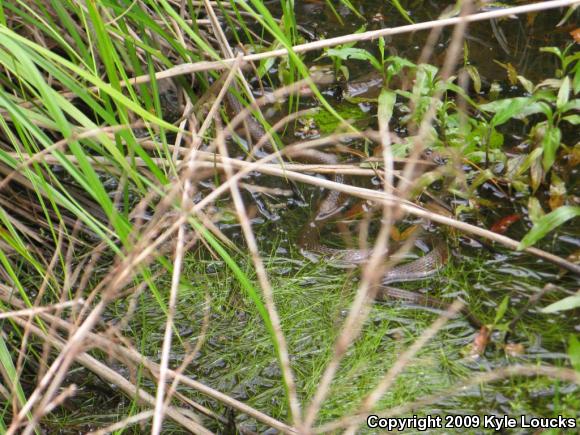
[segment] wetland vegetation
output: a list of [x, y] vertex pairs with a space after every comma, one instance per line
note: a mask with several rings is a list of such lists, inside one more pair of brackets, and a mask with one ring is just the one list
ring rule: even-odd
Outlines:
[[[542, 433], [576, 433], [580, 419], [580, 232], [579, 121], [580, 63], [577, 0], [540, 2], [297, 0], [264, 1], [130, 0], [12, 0], [0, 3], [0, 373], [0, 433], [376, 433], [366, 422], [367, 416], [396, 417], [456, 416], [467, 425], [463, 416], [570, 419], [570, 428], [544, 427]], [[479, 421], [470, 428], [433, 429], [432, 433], [494, 432]]]

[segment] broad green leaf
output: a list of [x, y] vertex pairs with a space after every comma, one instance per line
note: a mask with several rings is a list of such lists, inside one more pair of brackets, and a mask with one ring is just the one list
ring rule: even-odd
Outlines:
[[574, 94], [576, 94], [580, 93], [580, 62], [577, 62], [574, 69], [575, 71], [573, 80], [573, 84]]
[[545, 90], [559, 90], [561, 86], [562, 81], [561, 79], [553, 78], [548, 78], [539, 83], [536, 87], [536, 90], [540, 90], [542, 88], [548, 88]]
[[543, 181], [545, 176], [545, 172], [544, 172], [541, 159], [538, 157], [544, 152], [540, 147], [533, 151], [541, 151], [537, 158], [532, 161], [530, 167], [530, 184], [532, 188], [532, 192], [535, 193]]
[[557, 151], [560, 145], [561, 141], [561, 132], [559, 128], [547, 126], [544, 135], [542, 139], [541, 144], [543, 151], [543, 166], [545, 171], [548, 172], [554, 162], [556, 158]]
[[536, 148], [529, 154], [527, 156], [523, 155], [519, 155], [508, 160], [508, 170], [506, 175], [513, 179], [514, 178], [521, 175], [529, 169], [534, 162], [540, 158], [543, 152], [542, 148]]
[[424, 64], [420, 64], [422, 65], [418, 65], [417, 70], [415, 81], [412, 92], [417, 97], [421, 95], [431, 95], [433, 90], [435, 86], [435, 79], [437, 75], [438, 70], [435, 66]]
[[481, 78], [479, 72], [475, 66], [471, 65], [465, 65], [465, 70], [468, 74], [472, 80], [475, 92], [478, 94], [481, 92], [481, 85], [482, 87]]
[[551, 53], [555, 55], [561, 60], [562, 58], [562, 54], [560, 49], [556, 47], [543, 47], [539, 49], [542, 52]]
[[578, 372], [580, 372], [580, 341], [577, 336], [572, 334], [569, 339], [568, 348], [568, 354], [572, 367]]
[[554, 303], [549, 305], [541, 310], [541, 312], [546, 314], [569, 310], [574, 309], [580, 307], [580, 295], [574, 295], [562, 299]]
[[268, 58], [260, 61], [260, 63], [258, 67], [258, 77], [263, 78], [266, 73], [271, 69], [275, 62], [275, 58]]
[[509, 300], [510, 300], [509, 296], [505, 296], [502, 301], [497, 310], [495, 318], [493, 323], [496, 325], [499, 323], [504, 316], [507, 310], [509, 304]]
[[523, 155], [517, 155], [508, 159], [506, 163], [506, 169], [505, 176], [507, 180], [513, 180], [527, 170], [531, 164], [530, 155], [527, 156]]
[[575, 99], [571, 100], [563, 106], [561, 112], [565, 113], [569, 111], [580, 111], [580, 99]]
[[521, 117], [521, 113], [525, 107], [529, 105], [533, 100], [528, 97], [516, 97], [518, 98], [506, 99], [486, 104], [479, 106], [482, 110], [496, 113], [490, 122], [494, 126], [498, 126], [503, 124], [513, 118]]
[[477, 188], [486, 182], [495, 178], [495, 176], [490, 168], [486, 170], [482, 171], [474, 178], [469, 187], [470, 191], [474, 192]]
[[573, 125], [579, 125], [580, 123], [580, 115], [570, 115], [562, 118], [562, 120], [567, 122]]
[[369, 61], [377, 70], [382, 70], [382, 65], [376, 57], [371, 54], [371, 53], [364, 49], [353, 47], [344, 47], [342, 48], [332, 48], [327, 51], [327, 55], [331, 57], [337, 57], [344, 60], [352, 59]]
[[350, 73], [349, 69], [345, 65], [341, 65], [338, 69], [346, 81], [348, 81], [350, 77]]
[[546, 215], [539, 201], [536, 197], [530, 197], [528, 201], [528, 214], [531, 220], [535, 225], [542, 218]]
[[385, 60], [385, 45], [386, 47], [385, 39], [384, 37], [380, 37], [378, 40], [378, 45], [379, 51], [381, 55], [381, 59], [384, 60]]
[[[491, 150], [492, 149], [498, 149], [502, 147], [504, 143], [504, 135], [494, 128], [492, 128], [488, 138], [488, 144]], [[490, 160], [491, 162], [491, 157]]]
[[522, 250], [533, 245], [551, 231], [555, 229], [567, 221], [576, 217], [580, 216], [580, 207], [576, 206], [563, 206], [551, 212], [539, 220], [525, 236], [520, 243], [517, 249]]
[[543, 101], [536, 101], [529, 104], [523, 107], [519, 114], [519, 115], [514, 116], [518, 119], [523, 119], [530, 115], [540, 113], [544, 114], [547, 118], [551, 118], [553, 114], [552, 109], [549, 104]]
[[412, 68], [416, 67], [416, 64], [415, 64], [407, 59], [397, 56], [390, 56], [385, 60], [388, 62], [398, 71], [405, 67]]
[[[388, 124], [392, 118], [393, 110], [396, 100], [396, 93], [387, 89], [383, 89], [379, 95], [378, 104], [378, 110], [379, 124], [388, 126]], [[382, 127], [379, 130], [384, 131]]]
[[446, 82], [444, 86], [444, 89], [448, 89], [458, 94], [459, 95], [475, 108], [479, 109], [479, 106], [465, 91], [462, 87], [450, 82]]
[[518, 75], [517, 78], [520, 83], [528, 93], [532, 94], [533, 92], [533, 87], [534, 87], [532, 82], [526, 78], [520, 75]]
[[570, 79], [569, 77], [565, 77], [559, 90], [556, 103], [557, 108], [560, 109], [564, 107], [564, 105], [568, 102], [570, 93]]

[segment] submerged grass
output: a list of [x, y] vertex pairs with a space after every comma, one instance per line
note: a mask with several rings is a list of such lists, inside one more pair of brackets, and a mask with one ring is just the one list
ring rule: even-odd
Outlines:
[[[227, 392], [259, 409], [269, 409], [278, 418], [287, 418], [287, 404], [283, 399], [279, 368], [259, 316], [249, 299], [240, 296], [234, 277], [223, 267], [214, 262], [196, 260], [185, 273], [192, 286], [182, 289], [176, 327], [182, 332], [188, 330], [189, 341], [195, 340], [194, 325], [198, 324], [205, 308], [204, 289], [211, 288], [211, 312], [214, 313], [207, 334], [207, 344], [192, 365], [191, 372], [201, 374], [214, 388]], [[311, 397], [317, 389], [319, 376], [332, 357], [332, 346], [337, 337], [337, 328], [342, 322], [354, 295], [355, 283], [325, 264], [307, 265], [298, 257], [292, 261], [287, 258], [271, 258], [268, 270], [273, 278], [276, 302], [291, 353], [291, 361], [298, 378], [299, 392], [303, 401]], [[322, 415], [324, 420], [338, 417], [351, 409], [353, 403], [360, 399], [395, 360], [399, 352], [413, 341], [421, 330], [428, 326], [434, 316], [393, 307], [377, 306], [373, 311], [363, 334], [344, 360]], [[452, 353], [443, 338], [431, 347], [425, 349], [418, 362], [409, 368], [409, 377], [416, 377], [420, 372], [425, 379], [410, 386], [405, 376], [382, 404], [391, 406], [415, 399], [421, 395], [451, 385], [452, 377], [442, 376], [433, 360]], [[133, 338], [138, 342], [142, 340], [148, 354], [156, 354], [159, 350], [160, 329], [163, 324], [163, 315], [155, 309], [155, 301], [148, 299], [141, 303], [142, 315], [135, 318], [130, 327], [132, 331], [142, 331]], [[172, 356], [178, 362], [184, 354], [175, 348]], [[468, 345], [469, 331], [463, 331], [462, 346]], [[465, 322], [459, 322], [459, 329], [465, 329]]]
[[[186, 371], [209, 385], [259, 409], [268, 409], [274, 417], [284, 420], [288, 417], [288, 405], [285, 399], [278, 365], [259, 315], [249, 298], [241, 296], [236, 279], [224, 263], [191, 253], [184, 275], [190, 285], [182, 289], [175, 326], [192, 346], [199, 338], [199, 327], [206, 305], [205, 293], [210, 288], [212, 318], [204, 339], [207, 343]], [[313, 264], [307, 261], [297, 252], [290, 249], [287, 256], [271, 255], [268, 262], [268, 272], [275, 290], [274, 296], [290, 351], [291, 363], [296, 375], [299, 398], [306, 402], [316, 393], [322, 372], [332, 358], [332, 349], [357, 288], [358, 274], [336, 268], [324, 262]], [[518, 361], [541, 364], [548, 361], [564, 363], [561, 344], [563, 323], [554, 324], [549, 317], [521, 323], [511, 338], [526, 348], [519, 356], [509, 356], [504, 349], [502, 338], [497, 335], [488, 348], [485, 360], [479, 362], [470, 355], [475, 331], [461, 316], [449, 323], [441, 333], [421, 351], [379, 403], [377, 409], [387, 409], [406, 404], [451, 387], [471, 374]], [[437, 316], [434, 312], [393, 302], [375, 305], [366, 322], [360, 337], [349, 350], [341, 365], [326, 402], [320, 412], [320, 422], [324, 423], [356, 411], [353, 406], [368, 394], [401, 354]], [[419, 415], [448, 413], [475, 414], [505, 412], [511, 415], [551, 415], [552, 399], [563, 415], [574, 417], [576, 400], [558, 392], [559, 381], [540, 378], [522, 378], [482, 388], [474, 387], [458, 396], [443, 399], [437, 407], [421, 409]], [[430, 295], [443, 298], [460, 296], [471, 302], [469, 306], [485, 323], [492, 323], [497, 311], [497, 298], [488, 296], [482, 288], [486, 283], [502, 279], [505, 292], [514, 291], [504, 274], [490, 272], [486, 265], [490, 258], [463, 257], [461, 262], [452, 261], [439, 277], [428, 284]], [[145, 297], [140, 303], [140, 314], [134, 318], [126, 332], [148, 354], [158, 354], [164, 318], [153, 299]], [[517, 279], [518, 285], [538, 290], [543, 284], [535, 278]], [[244, 429], [263, 431], [264, 427], [240, 415], [238, 419]], [[177, 364], [185, 354], [185, 348], [173, 348], [172, 359]], [[197, 396], [206, 407], [215, 404]], [[474, 274], [485, 275], [485, 279], [474, 280]], [[568, 385], [564, 391], [578, 391]], [[507, 401], [497, 402], [498, 394]], [[288, 248], [275, 242], [274, 247]], [[416, 289], [418, 284], [408, 286]]]

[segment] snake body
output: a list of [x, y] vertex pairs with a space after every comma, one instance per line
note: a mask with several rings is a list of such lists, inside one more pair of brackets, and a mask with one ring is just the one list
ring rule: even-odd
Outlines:
[[[435, 298], [393, 287], [389, 285], [396, 282], [414, 281], [428, 278], [436, 274], [445, 264], [448, 258], [447, 248], [441, 240], [437, 240], [432, 250], [424, 256], [416, 260], [393, 268], [386, 272], [382, 278], [376, 299], [382, 301], [393, 298], [405, 301], [409, 303], [439, 309], [446, 309], [448, 304]], [[358, 249], [338, 249], [329, 247], [320, 243], [319, 231], [328, 220], [341, 214], [344, 210], [344, 201], [341, 201], [341, 194], [336, 191], [330, 191], [320, 202], [316, 211], [303, 227], [300, 233], [298, 244], [303, 253], [314, 253], [329, 258], [334, 262], [346, 265], [359, 265], [367, 261], [372, 254], [372, 250]], [[337, 164], [338, 160], [335, 155], [315, 150], [304, 150], [295, 155], [296, 159], [306, 163], [329, 164]], [[245, 121], [249, 132], [253, 140], [260, 141], [266, 134], [264, 128], [253, 116], [248, 116]], [[226, 98], [233, 111], [238, 113], [244, 109], [235, 96], [228, 92]], [[466, 318], [474, 327], [479, 328], [482, 324], [468, 309], [461, 310]], [[342, 174], [336, 174], [331, 177], [335, 182], [344, 183]], [[265, 148], [272, 152], [274, 148], [270, 142], [266, 140]], [[387, 256], [388, 252], [383, 253]]]

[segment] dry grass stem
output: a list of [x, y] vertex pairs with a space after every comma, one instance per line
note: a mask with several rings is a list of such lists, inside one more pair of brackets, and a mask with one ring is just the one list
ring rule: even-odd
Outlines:
[[105, 435], [116, 431], [125, 429], [135, 424], [137, 424], [149, 419], [151, 419], [154, 413], [152, 410], [148, 410], [139, 413], [128, 417], [122, 420], [104, 428], [89, 433], [86, 435]]
[[[268, 426], [275, 428], [285, 433], [295, 433], [296, 431], [291, 427], [243, 403], [200, 382], [190, 378], [173, 370], [167, 369], [167, 375], [169, 379], [178, 379], [180, 383], [185, 385], [232, 408], [244, 413]], [[87, 337], [91, 343], [106, 352], [110, 352], [112, 356], [119, 355], [137, 365], [143, 365], [150, 373], [154, 375], [156, 380], [160, 370], [159, 365], [151, 361], [136, 350], [119, 344], [100, 334], [90, 332]], [[38, 315], [42, 318], [55, 324], [64, 331], [70, 334], [77, 329], [73, 325], [65, 320], [53, 316], [45, 312]], [[6, 303], [14, 305], [18, 308], [22, 307], [24, 304], [11, 295], [9, 288], [0, 283], [0, 299]]]
[[[105, 380], [116, 385], [130, 397], [137, 397], [146, 404], [154, 405], [155, 401], [154, 397], [150, 395], [141, 389], [136, 388], [135, 386], [113, 370], [84, 352], [80, 352], [75, 355], [75, 360]], [[184, 415], [178, 409], [170, 408], [166, 411], [167, 415], [185, 428], [200, 434], [210, 434], [213, 433], [207, 430], [197, 422]], [[32, 333], [42, 339], [50, 342], [53, 347], [62, 352], [66, 348], [66, 343], [55, 337], [48, 335], [36, 326], [27, 324], [23, 319], [15, 318], [14, 321], [21, 326], [27, 326]], [[12, 424], [7, 433], [21, 433], [28, 435], [32, 433], [40, 415], [37, 414], [33, 420], [26, 427], [22, 432], [20, 432], [18, 425]], [[44, 407], [39, 408], [44, 412], [52, 401], [48, 401]]]
[[42, 307], [38, 307], [13, 311], [2, 313], [0, 313], [0, 319], [6, 319], [16, 317], [22, 317], [35, 316], [41, 313], [53, 311], [71, 307], [75, 305], [82, 305], [86, 302], [82, 299], [79, 300], [69, 301]]
[[[300, 407], [296, 392], [294, 377], [290, 364], [286, 340], [282, 331], [279, 315], [276, 309], [273, 297], [273, 292], [261, 257], [257, 245], [237, 183], [230, 182], [230, 188], [238, 216], [246, 242], [256, 269], [256, 274], [263, 292], [266, 307], [271, 323], [277, 346], [277, 352], [285, 384], [287, 389], [294, 425], [300, 427], [301, 415]], [[216, 140], [222, 155], [228, 156], [225, 144], [225, 137], [221, 131]], [[233, 173], [232, 166], [226, 163], [224, 169], [229, 180], [233, 179]]]

